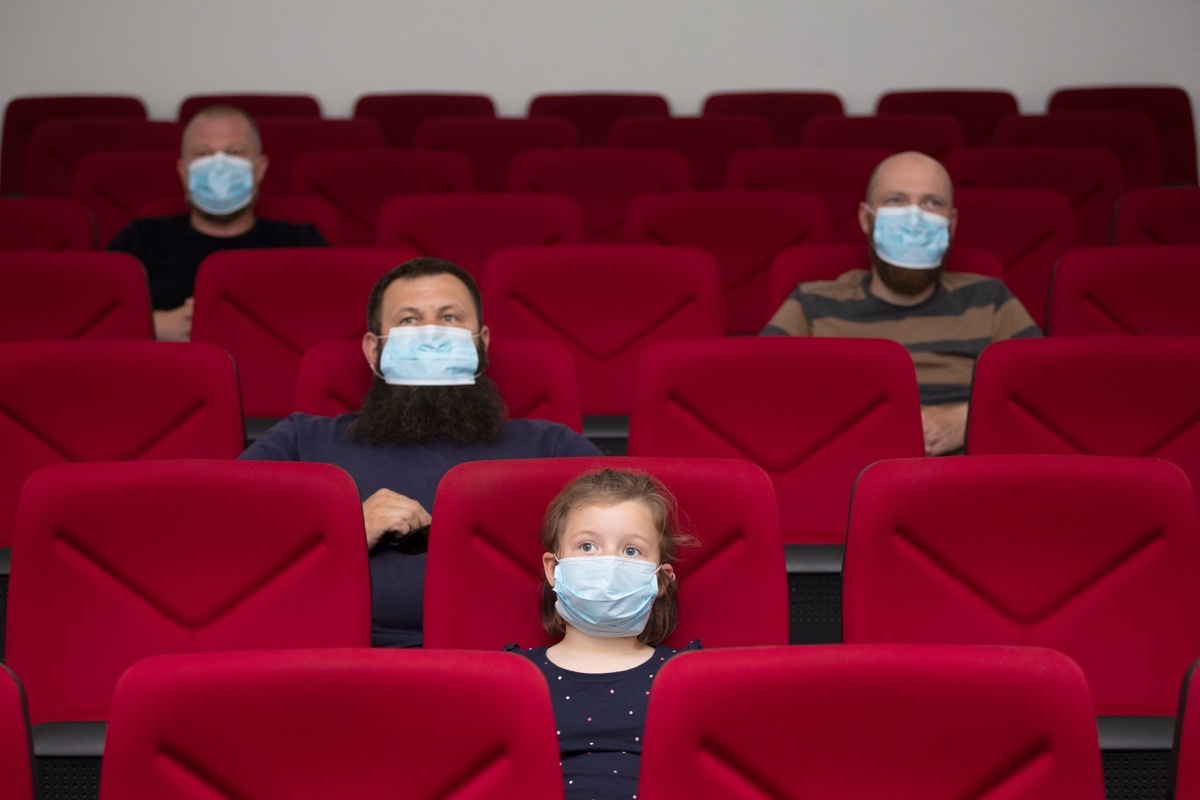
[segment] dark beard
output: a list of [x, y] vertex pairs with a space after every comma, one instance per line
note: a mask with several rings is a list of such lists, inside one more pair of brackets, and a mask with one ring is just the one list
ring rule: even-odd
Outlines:
[[374, 377], [358, 418], [348, 430], [348, 438], [353, 442], [379, 444], [405, 444], [438, 440], [448, 440], [459, 443], [482, 441], [493, 442], [501, 436], [507, 417], [507, 410], [493, 382], [482, 374], [473, 385], [439, 386], [410, 386], [390, 385], [378, 376]]
[[916, 296], [939, 282], [944, 268], [944, 263], [933, 269], [914, 269], [899, 267], [882, 260], [871, 245], [869, 249], [870, 260], [882, 283], [895, 293], [907, 297]]

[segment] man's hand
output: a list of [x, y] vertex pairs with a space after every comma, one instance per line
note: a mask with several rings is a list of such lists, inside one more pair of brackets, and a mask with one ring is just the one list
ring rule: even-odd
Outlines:
[[156, 309], [153, 313], [153, 322], [156, 339], [164, 341], [186, 342], [190, 340], [193, 314], [193, 298], [188, 297], [182, 305], [174, 309], [164, 311]]
[[363, 513], [368, 549], [374, 548], [382, 536], [389, 532], [394, 532], [401, 538], [416, 529], [430, 524], [431, 517], [428, 511], [417, 501], [388, 489], [380, 489], [363, 502]]
[[931, 456], [945, 455], [962, 449], [965, 445], [965, 438], [968, 403], [929, 406], [922, 406], [921, 413], [926, 455]]

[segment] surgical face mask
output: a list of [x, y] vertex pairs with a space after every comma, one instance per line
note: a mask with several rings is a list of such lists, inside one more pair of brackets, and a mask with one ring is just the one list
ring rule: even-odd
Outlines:
[[922, 209], [915, 204], [902, 207], [884, 206], [874, 210], [875, 219], [872, 236], [875, 251], [881, 259], [892, 265], [912, 269], [933, 269], [941, 264], [949, 243], [949, 218]]
[[639, 635], [645, 628], [654, 602], [659, 593], [657, 574], [660, 567], [654, 563], [620, 556], [584, 556], [556, 560], [553, 591], [558, 595], [555, 608], [566, 622], [582, 632], [600, 638], [630, 637]]
[[440, 325], [399, 326], [391, 329], [387, 335], [378, 337], [385, 341], [380, 358], [380, 375], [388, 384], [418, 386], [469, 385], [475, 382], [479, 365], [479, 354], [474, 341], [476, 335], [463, 328]]
[[188, 164], [188, 189], [191, 203], [204, 212], [216, 215], [226, 215], [243, 209], [253, 200], [254, 191], [253, 163], [248, 159], [219, 152], [212, 155], [196, 159]]

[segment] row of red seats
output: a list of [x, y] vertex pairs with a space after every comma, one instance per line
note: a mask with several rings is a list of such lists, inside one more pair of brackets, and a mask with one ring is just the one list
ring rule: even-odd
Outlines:
[[[738, 663], [749, 670], [755, 661], [851, 659], [860, 646], [880, 642], [1043, 646], [1060, 650], [1078, 664], [1075, 715], [1088, 718], [1088, 742], [1096, 747], [1093, 714], [1101, 717], [1101, 743], [1140, 728], [1166, 758], [1180, 681], [1200, 650], [1200, 610], [1190, 601], [1200, 556], [1200, 531], [1191, 484], [1179, 468], [1157, 459], [1080, 456], [971, 456], [955, 459], [893, 459], [872, 464], [858, 477], [849, 510], [844, 595], [846, 648], [747, 651]], [[27, 484], [18, 516], [8, 614], [8, 664], [28, 689], [31, 718], [47, 747], [69, 729], [93, 740], [113, 707], [113, 691], [124, 669], [148, 655], [181, 651], [313, 647], [366, 647], [369, 600], [357, 490], [348, 476], [330, 465], [167, 460], [154, 463], [65, 464], [42, 469]], [[782, 645], [786, 635], [784, 570], [771, 481], [762, 470], [743, 460], [662, 458], [528, 460], [463, 464], [446, 475], [435, 499], [425, 602], [427, 648], [495, 651], [512, 640], [529, 647], [547, 642], [529, 599], [539, 577], [540, 544], [533, 535], [548, 500], [573, 474], [602, 465], [646, 468], [670, 486], [702, 547], [688, 552], [675, 567], [681, 583], [680, 626], [667, 642], [677, 644], [699, 637], [711, 648]], [[927, 661], [938, 675], [971, 659], [965, 651]], [[742, 671], [728, 687], [753, 685]], [[93, 723], [89, 737], [70, 723]], [[795, 762], [772, 756], [777, 769]], [[731, 747], [745, 729], [734, 725]], [[490, 613], [477, 614], [482, 595]]]
[[[1047, 104], [1047, 112], [1111, 112], [1139, 114], [1146, 119], [1110, 118], [1105, 128], [1123, 128], [1126, 134], [1085, 126], [1065, 135], [1097, 142], [1099, 136], [1113, 144], [1131, 134], [1144, 139], [1148, 129], [1162, 161], [1161, 179], [1170, 184], [1196, 184], [1196, 144], [1189, 96], [1182, 88], [1163, 86], [1131, 86], [1127, 87], [1077, 87], [1055, 90]], [[37, 96], [16, 98], [6, 106], [0, 172], [0, 195], [30, 191], [24, 184], [24, 160], [32, 130], [41, 120], [90, 117], [147, 118], [144, 102], [134, 96]], [[885, 92], [876, 105], [877, 115], [943, 115], [958, 124], [948, 135], [959, 145], [995, 144], [1001, 118], [1018, 114], [1017, 100], [1010, 92], [999, 90], [921, 90]], [[728, 92], [711, 95], [703, 103], [704, 116], [751, 114], [766, 124], [766, 135], [755, 133], [753, 146], [793, 146], [804, 142], [804, 127], [811, 117], [822, 115], [844, 116], [843, 102], [835, 93], [820, 91], [782, 91], [778, 92]], [[377, 123], [388, 147], [411, 147], [419, 140], [416, 131], [422, 121], [435, 116], [495, 116], [494, 102], [484, 94], [364, 94], [355, 104], [354, 117]], [[569, 119], [574, 129], [574, 142], [594, 146], [611, 141], [613, 123], [624, 115], [670, 116], [668, 99], [653, 93], [536, 95], [529, 104], [529, 118]], [[320, 106], [312, 95], [210, 95], [185, 98], [178, 116], [184, 121], [200, 108], [215, 102], [232, 102], [263, 118], [283, 115], [320, 118]], [[870, 123], [855, 122], [835, 136], [869, 134]], [[926, 132], [942, 129], [936, 121]]]

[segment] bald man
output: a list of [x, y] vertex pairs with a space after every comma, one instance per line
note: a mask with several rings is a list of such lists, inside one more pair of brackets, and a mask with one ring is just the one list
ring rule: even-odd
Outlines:
[[261, 220], [254, 215], [258, 189], [268, 166], [255, 121], [242, 110], [230, 105], [214, 105], [200, 111], [186, 125], [182, 139], [182, 154], [176, 165], [190, 209], [186, 215], [134, 220], [113, 238], [105, 249], [130, 253], [140, 259], [146, 268], [152, 302], [156, 339], [185, 342], [190, 338], [193, 288], [198, 267], [207, 255], [221, 250], [258, 248], [324, 246], [325, 241], [314, 225]]
[[914, 151], [891, 155], [877, 166], [868, 183], [865, 200], [859, 207], [860, 226], [868, 240], [867, 269], [851, 270], [835, 280], [800, 283], [763, 329], [762, 335], [779, 335], [886, 338], [905, 344], [912, 355], [920, 388], [926, 454], [935, 456], [960, 452], [964, 446], [968, 401], [974, 364], [983, 348], [994, 340], [1041, 336], [1041, 332], [1026, 310], [1001, 281], [979, 275], [944, 271], [944, 258], [954, 234], [957, 219], [950, 177], [938, 161]]

